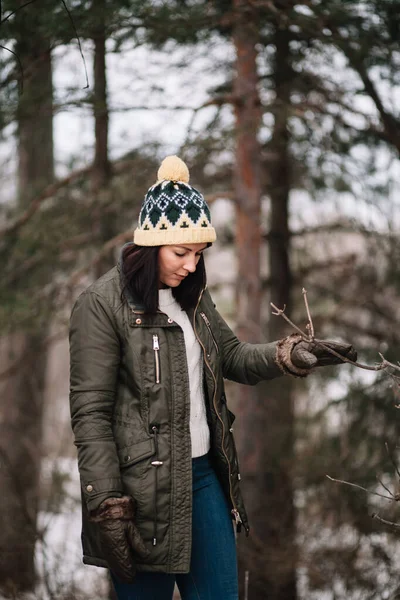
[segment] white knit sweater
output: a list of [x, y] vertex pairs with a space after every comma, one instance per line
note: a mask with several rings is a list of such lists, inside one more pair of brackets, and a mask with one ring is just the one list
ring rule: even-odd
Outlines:
[[161, 311], [165, 313], [183, 329], [187, 358], [190, 393], [190, 428], [192, 451], [193, 458], [206, 454], [210, 448], [210, 433], [207, 421], [203, 385], [203, 377], [201, 351], [200, 345], [196, 338], [191, 324], [186, 312], [182, 310], [180, 306], [174, 298], [171, 289], [159, 289], [159, 306]]

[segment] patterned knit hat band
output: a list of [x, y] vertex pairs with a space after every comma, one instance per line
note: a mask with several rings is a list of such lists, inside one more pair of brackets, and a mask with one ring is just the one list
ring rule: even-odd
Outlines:
[[186, 243], [213, 243], [216, 239], [215, 229], [212, 227], [210, 211], [204, 198], [200, 192], [189, 185], [189, 172], [185, 163], [175, 156], [168, 156], [163, 162], [158, 172], [158, 182], [147, 191], [140, 213], [138, 226], [134, 233], [134, 243], [143, 246], [153, 246], [170, 245]]

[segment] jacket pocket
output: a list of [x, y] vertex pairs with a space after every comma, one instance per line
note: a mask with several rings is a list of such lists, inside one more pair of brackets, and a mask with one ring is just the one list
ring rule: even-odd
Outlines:
[[157, 334], [153, 334], [153, 350], [154, 354], [155, 374], [155, 383], [159, 385], [161, 377], [160, 368], [160, 354], [159, 339]]
[[125, 468], [133, 465], [141, 461], [154, 455], [156, 450], [155, 449], [155, 442], [153, 438], [149, 438], [140, 442], [127, 446], [118, 449], [118, 455], [120, 466], [121, 468]]
[[200, 312], [200, 316], [201, 316], [208, 330], [211, 337], [217, 353], [219, 353], [219, 349], [218, 344], [214, 335], [212, 331], [210, 322], [208, 318], [204, 312]]

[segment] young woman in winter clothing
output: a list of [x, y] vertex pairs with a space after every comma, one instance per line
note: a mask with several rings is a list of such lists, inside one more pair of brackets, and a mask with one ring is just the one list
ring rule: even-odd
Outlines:
[[[119, 600], [171, 600], [176, 582], [183, 600], [238, 600], [235, 538], [232, 524], [248, 533], [248, 522], [239, 488], [240, 475], [232, 430], [234, 416], [227, 407], [223, 378], [250, 385], [285, 374], [305, 377], [313, 366], [342, 362], [334, 356], [309, 345], [296, 334], [269, 344], [251, 344], [240, 342], [219, 314], [207, 289], [203, 253], [216, 238], [208, 207], [202, 195], [190, 185], [187, 166], [176, 157], [167, 157], [159, 169], [157, 183], [148, 190], [141, 210], [133, 244], [125, 245], [118, 265], [94, 283], [78, 299], [71, 314], [70, 337], [71, 375], [70, 404], [81, 480], [83, 517], [82, 543], [85, 563], [109, 568]], [[332, 344], [341, 355], [354, 359], [356, 354], [350, 345]]]

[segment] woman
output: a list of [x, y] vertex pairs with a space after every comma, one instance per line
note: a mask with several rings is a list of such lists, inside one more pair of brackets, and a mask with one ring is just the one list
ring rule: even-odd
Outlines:
[[[141, 210], [133, 244], [125, 246], [119, 264], [88, 288], [78, 299], [72, 311], [70, 333], [71, 373], [71, 412], [82, 485], [83, 526], [82, 540], [85, 563], [110, 568], [118, 600], [171, 600], [176, 581], [183, 599], [220, 600], [238, 600], [235, 539], [232, 522], [249, 533], [248, 523], [239, 488], [240, 475], [232, 431], [233, 415], [227, 408], [223, 378], [250, 384], [286, 373], [305, 377], [313, 366], [342, 362], [325, 351], [316, 351], [296, 334], [274, 343], [254, 345], [240, 342], [218, 313], [207, 289], [203, 254], [216, 237], [207, 205], [202, 195], [189, 184], [189, 175], [186, 165], [176, 157], [166, 157], [159, 170], [157, 183], [148, 190]], [[350, 345], [334, 344], [335, 351], [354, 359], [355, 353]]]

